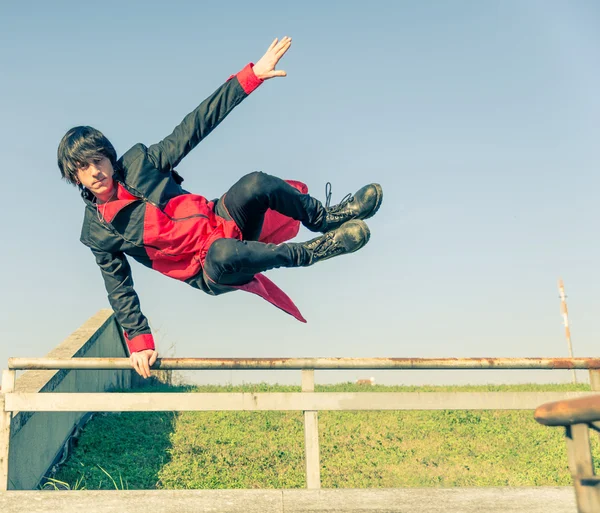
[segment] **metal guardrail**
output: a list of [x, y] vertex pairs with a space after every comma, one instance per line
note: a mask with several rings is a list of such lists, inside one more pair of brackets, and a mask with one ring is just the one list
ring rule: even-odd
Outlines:
[[8, 462], [11, 418], [15, 411], [248, 411], [293, 410], [304, 412], [305, 432], [306, 480], [308, 489], [320, 489], [320, 464], [318, 430], [318, 410], [367, 410], [498, 410], [533, 409], [545, 402], [590, 396], [596, 392], [408, 392], [404, 393], [390, 392], [314, 392], [314, 370], [390, 369], [400, 370], [479, 369], [589, 369], [592, 390], [600, 390], [600, 358], [314, 358], [164, 358], [157, 361], [152, 369], [204, 370], [209, 369], [302, 370], [302, 392], [294, 393], [22, 393], [15, 391], [16, 370], [39, 369], [131, 369], [128, 358], [84, 358], [60, 359], [9, 358], [9, 370], [3, 371], [0, 399], [0, 492], [8, 488]]
[[[378, 370], [406, 370], [477, 369], [487, 370], [494, 369], [540, 369], [545, 370], [600, 369], [600, 358], [333, 358], [322, 357], [318, 358], [166, 358], [158, 359], [152, 368], [164, 370], [298, 370], [306, 369], [333, 370], [353, 370], [357, 369]], [[22, 370], [43, 369], [97, 369], [106, 370], [131, 368], [128, 358], [83, 358], [61, 359], [31, 358], [8, 358], [8, 369]]]

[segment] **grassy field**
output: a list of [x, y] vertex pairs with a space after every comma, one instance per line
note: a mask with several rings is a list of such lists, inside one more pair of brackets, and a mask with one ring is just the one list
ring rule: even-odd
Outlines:
[[[531, 411], [444, 411], [354, 412], [319, 412], [322, 487], [328, 488], [571, 485], [563, 429], [540, 426], [534, 419]], [[152, 413], [97, 414], [88, 424], [78, 440], [70, 456], [53, 478], [66, 483], [72, 488], [99, 489], [122, 488], [131, 489], [296, 488], [305, 486], [303, 418], [301, 412], [212, 412]], [[367, 391], [547, 391], [590, 390], [587, 385], [562, 385], [546, 385], [389, 387], [380, 385], [369, 387]], [[153, 391], [186, 390], [202, 392], [259, 391], [300, 391], [299, 387], [259, 384], [242, 386], [154, 387]], [[353, 384], [317, 386], [316, 391], [366, 391]], [[593, 437], [594, 454], [599, 455], [597, 437]]]

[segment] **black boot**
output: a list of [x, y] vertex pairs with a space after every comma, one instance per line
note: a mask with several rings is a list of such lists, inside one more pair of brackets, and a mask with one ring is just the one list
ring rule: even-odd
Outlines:
[[360, 249], [369, 241], [370, 235], [370, 231], [366, 223], [360, 220], [351, 220], [344, 223], [338, 228], [328, 232], [321, 236], [306, 242], [299, 244], [309, 253], [309, 260], [305, 265], [310, 265], [340, 255], [354, 252]]
[[378, 210], [381, 205], [383, 197], [382, 187], [375, 183], [364, 186], [353, 195], [348, 195], [338, 204], [332, 207], [329, 206], [331, 195], [331, 185], [328, 181], [326, 188], [326, 200], [325, 215], [319, 231], [326, 233], [337, 228], [347, 221], [354, 219], [367, 219], [373, 216]]

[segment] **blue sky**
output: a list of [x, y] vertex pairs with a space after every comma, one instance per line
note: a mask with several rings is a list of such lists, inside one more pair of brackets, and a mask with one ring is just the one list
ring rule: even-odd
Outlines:
[[[149, 317], [163, 355], [222, 357], [320, 356], [469, 357], [563, 356], [567, 354], [556, 282], [560, 276], [566, 281], [575, 356], [597, 356], [599, 337], [600, 245], [596, 236], [600, 216], [598, 120], [600, 116], [600, 4], [592, 1], [376, 1], [366, 2], [242, 2], [9, 2], [0, 6], [0, 148], [3, 159], [2, 246], [0, 253], [0, 366], [11, 356], [43, 356], [98, 310], [108, 306], [102, 280], [90, 251], [78, 241], [84, 206], [75, 189], [60, 180], [55, 147], [70, 127], [87, 123], [103, 131], [121, 154], [138, 141], [150, 145], [167, 135], [182, 118], [232, 74], [260, 58], [274, 37], [292, 36], [292, 47], [279, 66], [289, 77], [266, 81], [178, 166], [189, 190], [214, 199], [245, 173], [255, 170], [304, 181], [314, 195], [323, 200], [326, 181], [333, 182], [333, 202], [375, 180], [384, 187], [384, 202], [379, 214], [368, 222], [373, 238], [362, 251], [306, 269], [280, 269], [269, 274], [295, 301], [309, 322], [305, 326], [254, 296], [238, 292], [214, 298], [133, 263], [134, 277], [144, 313]], [[340, 381], [373, 375], [379, 383], [417, 383], [569, 380], [568, 372], [365, 372], [319, 372], [317, 381]], [[197, 381], [299, 381], [297, 373], [194, 373]], [[312, 236], [303, 229], [298, 240]]]

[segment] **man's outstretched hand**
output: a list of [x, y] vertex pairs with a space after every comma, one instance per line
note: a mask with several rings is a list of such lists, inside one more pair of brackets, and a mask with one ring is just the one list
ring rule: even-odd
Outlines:
[[150, 378], [150, 368], [156, 361], [158, 354], [156, 350], [148, 349], [146, 350], [139, 351], [131, 354], [130, 359], [132, 366], [137, 373], [141, 376], [145, 378]]
[[262, 80], [266, 80], [275, 77], [284, 77], [288, 74], [282, 70], [274, 70], [277, 64], [281, 58], [287, 51], [290, 47], [292, 41], [290, 37], [286, 36], [279, 41], [276, 37], [263, 57], [254, 65], [253, 69], [256, 76]]

